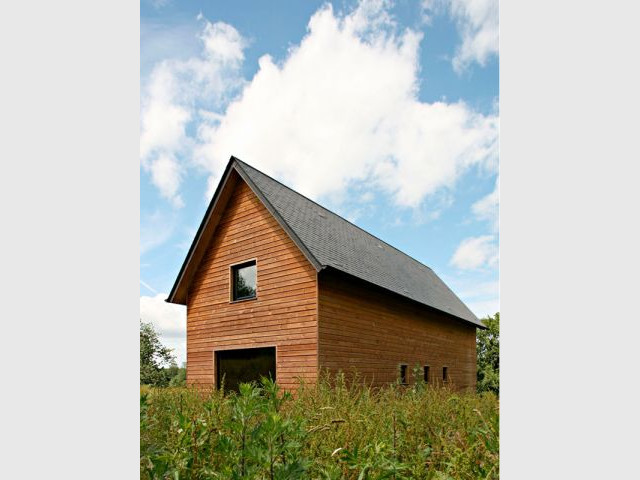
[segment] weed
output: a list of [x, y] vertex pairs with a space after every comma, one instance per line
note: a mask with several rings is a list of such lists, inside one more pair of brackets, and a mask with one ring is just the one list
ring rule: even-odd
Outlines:
[[[258, 384], [242, 384], [236, 394], [215, 390], [205, 392], [192, 388], [148, 389], [141, 393], [140, 406], [141, 452], [141, 478], [154, 479], [316, 479], [474, 479], [478, 478], [497, 479], [499, 472], [499, 417], [497, 397], [491, 393], [462, 393], [421, 383], [412, 388], [394, 385], [378, 389], [363, 386], [355, 377], [348, 381], [343, 374], [332, 377], [325, 375], [314, 385], [301, 385], [294, 396], [281, 390], [275, 382], [265, 378]], [[413, 372], [416, 379], [420, 372], [416, 367]]]

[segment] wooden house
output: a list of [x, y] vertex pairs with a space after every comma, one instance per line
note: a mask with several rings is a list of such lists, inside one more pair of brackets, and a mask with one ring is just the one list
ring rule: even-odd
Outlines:
[[186, 257], [167, 301], [187, 306], [187, 380], [189, 384], [218, 385], [224, 375], [226, 387], [234, 388], [238, 382], [256, 379], [262, 374], [271, 375], [286, 389], [295, 388], [299, 378], [313, 383], [321, 370], [356, 372], [375, 386], [397, 381], [412, 383], [414, 367], [419, 365], [421, 378], [433, 383], [449, 382], [457, 388], [476, 388], [476, 329], [485, 327], [431, 269], [339, 216], [236, 158], [231, 157]]

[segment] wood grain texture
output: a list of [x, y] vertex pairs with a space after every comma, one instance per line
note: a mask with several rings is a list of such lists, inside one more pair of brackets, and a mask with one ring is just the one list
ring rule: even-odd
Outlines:
[[399, 376], [399, 364], [408, 364], [409, 384], [414, 382], [412, 371], [414, 365], [430, 365], [431, 383], [442, 383], [442, 367], [447, 365], [449, 380], [457, 389], [475, 389], [476, 379], [476, 328], [469, 324], [405, 299], [399, 296], [335, 271], [321, 271], [318, 281], [319, 366], [334, 374], [341, 370], [347, 374], [357, 370], [364, 380], [376, 386], [396, 381]]
[[[316, 271], [293, 242], [243, 180], [239, 180], [235, 185], [214, 233], [189, 286], [187, 298], [187, 383], [205, 386], [215, 385], [214, 350], [271, 346], [276, 346], [277, 382], [288, 390], [297, 386], [297, 376], [309, 382], [315, 381], [318, 369], [317, 278]], [[231, 275], [229, 266], [250, 259], [257, 259], [257, 300], [230, 302]]]
[[[208, 222], [209, 228], [205, 228], [202, 232], [202, 237], [192, 247], [189, 252], [188, 257], [185, 261], [184, 269], [181, 273], [182, 280], [178, 279], [175, 294], [171, 301], [175, 303], [186, 305], [186, 301], [188, 293], [188, 287], [192, 280], [211, 240], [216, 228], [215, 228], [223, 214], [230, 197], [234, 191], [234, 187], [240, 178], [237, 172], [232, 170], [226, 181], [225, 181], [219, 196], [215, 202], [215, 208], [209, 212], [210, 216]], [[210, 209], [214, 206], [209, 206]]]

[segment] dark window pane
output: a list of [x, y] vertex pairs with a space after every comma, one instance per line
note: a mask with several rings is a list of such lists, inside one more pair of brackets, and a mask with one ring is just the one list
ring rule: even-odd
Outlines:
[[442, 373], [443, 375], [443, 381], [445, 381], [445, 383], [448, 379], [448, 367], [443, 367]]
[[217, 388], [221, 387], [223, 377], [226, 390], [238, 390], [239, 383], [247, 383], [253, 381], [260, 381], [261, 376], [270, 377], [276, 381], [276, 356], [275, 347], [267, 347], [263, 348], [257, 348], [219, 351], [215, 353], [216, 369], [216, 382]]
[[429, 366], [424, 366], [424, 382], [427, 383], [429, 382]]
[[400, 375], [401, 383], [403, 384], [407, 384], [407, 365], [400, 365]]
[[247, 299], [256, 297], [256, 267], [255, 262], [240, 265], [233, 267], [233, 300]]

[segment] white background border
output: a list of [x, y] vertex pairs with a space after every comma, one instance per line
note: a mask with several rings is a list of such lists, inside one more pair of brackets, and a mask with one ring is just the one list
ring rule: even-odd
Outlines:
[[640, 259], [640, 151], [639, 92], [640, 82], [638, 4], [626, 2], [502, 2], [500, 7], [501, 103], [500, 197], [501, 373], [501, 477], [506, 479], [593, 478], [631, 478], [637, 474], [639, 417], [640, 315], [638, 308]]
[[2, 2], [0, 9], [0, 169], [2, 329], [0, 347], [3, 371], [0, 401], [3, 477], [8, 478], [137, 478], [139, 469], [139, 145], [139, 5], [134, 1], [91, 2], [77, 1]]

